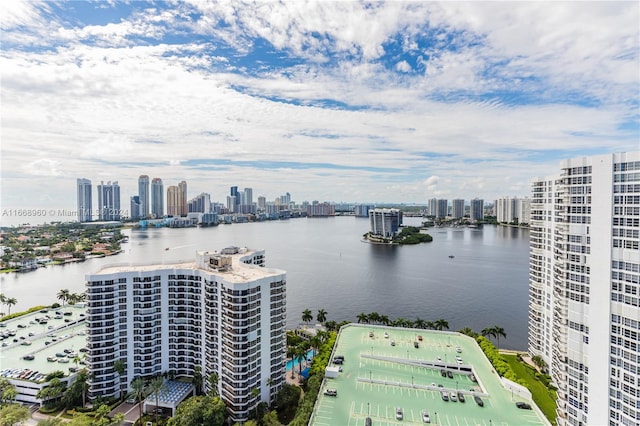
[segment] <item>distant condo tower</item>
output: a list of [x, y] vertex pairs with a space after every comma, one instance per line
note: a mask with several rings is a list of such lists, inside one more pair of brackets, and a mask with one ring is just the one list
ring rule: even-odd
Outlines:
[[153, 178], [151, 185], [151, 213], [154, 218], [162, 218], [164, 215], [164, 192], [162, 179], [158, 178]]
[[77, 197], [78, 219], [79, 222], [88, 222], [92, 220], [92, 192], [91, 181], [80, 177], [77, 181]]
[[470, 207], [470, 219], [476, 221], [484, 219], [484, 203], [483, 199], [474, 198], [476, 199], [471, 200]]
[[529, 353], [544, 358], [557, 390], [557, 424], [561, 426], [576, 425], [637, 425], [640, 418], [640, 253], [640, 151], [579, 158], [563, 161], [559, 175], [535, 179], [532, 183], [533, 200], [531, 204], [529, 290]]
[[139, 217], [144, 219], [149, 217], [149, 211], [150, 213], [149, 204], [149, 176], [145, 175], [141, 175], [138, 180], [138, 185], [139, 209]]
[[455, 219], [463, 218], [465, 213], [465, 204], [464, 199], [453, 199], [452, 202], [452, 217]]
[[177, 204], [178, 215], [183, 216], [187, 215], [188, 211], [187, 192], [187, 181], [181, 181], [178, 185], [178, 206]]
[[[286, 366], [286, 272], [278, 269], [264, 268], [265, 251], [232, 247], [216, 252], [197, 252], [195, 261], [172, 264], [106, 267], [95, 273], [86, 276], [88, 310], [87, 315], [88, 348], [87, 363], [91, 376], [89, 395], [91, 400], [101, 397], [117, 397], [130, 390], [131, 381], [137, 377], [150, 377], [170, 372], [179, 377], [192, 377], [195, 368], [199, 366], [203, 379], [215, 373], [219, 379], [216, 392], [226, 404], [233, 422], [245, 422], [261, 402], [271, 404], [285, 382]], [[127, 367], [122, 375], [114, 374], [114, 364], [121, 360]], [[212, 393], [211, 383], [205, 379], [204, 391]]]
[[398, 232], [402, 223], [402, 212], [397, 209], [374, 209], [369, 210], [370, 230], [370, 234], [382, 236], [387, 238], [395, 236]]
[[98, 187], [98, 206], [99, 220], [104, 221], [120, 221], [120, 190], [117, 180], [112, 183], [110, 181], [105, 185], [103, 181]]

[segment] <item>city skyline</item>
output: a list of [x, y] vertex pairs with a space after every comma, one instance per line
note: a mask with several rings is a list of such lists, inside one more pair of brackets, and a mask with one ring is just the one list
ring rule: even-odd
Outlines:
[[533, 176], [548, 175], [565, 158], [638, 150], [638, 3], [534, 3], [484, 4], [388, 2], [375, 5], [353, 2], [235, 4], [199, 3], [55, 3], [35, 2], [5, 2], [0, 6], [3, 37], [2, 208], [75, 208], [77, 194], [69, 189], [76, 178], [85, 177], [95, 182], [117, 179], [125, 196], [136, 196], [138, 175], [160, 176], [165, 183], [188, 181], [190, 194], [209, 192], [212, 199], [223, 200], [230, 184], [253, 188], [270, 198], [286, 189], [297, 199], [374, 203], [426, 203], [430, 197], [493, 200], [505, 195], [527, 196]]

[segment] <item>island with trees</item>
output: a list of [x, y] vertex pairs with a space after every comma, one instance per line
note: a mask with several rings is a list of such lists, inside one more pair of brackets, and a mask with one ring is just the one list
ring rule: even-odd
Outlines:
[[374, 243], [380, 244], [403, 245], [410, 245], [414, 244], [427, 243], [432, 241], [433, 237], [426, 233], [421, 232], [421, 228], [412, 226], [405, 226], [398, 234], [392, 237], [386, 237], [369, 232], [363, 235], [365, 240]]

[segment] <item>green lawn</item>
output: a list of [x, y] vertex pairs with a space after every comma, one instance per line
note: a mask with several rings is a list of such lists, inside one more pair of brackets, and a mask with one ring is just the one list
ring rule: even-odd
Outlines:
[[552, 424], [556, 424], [556, 396], [555, 391], [550, 390], [540, 381], [536, 378], [534, 369], [526, 365], [518, 360], [516, 355], [510, 355], [502, 354], [503, 359], [509, 364], [516, 375], [527, 382], [527, 387], [531, 392], [534, 401]]

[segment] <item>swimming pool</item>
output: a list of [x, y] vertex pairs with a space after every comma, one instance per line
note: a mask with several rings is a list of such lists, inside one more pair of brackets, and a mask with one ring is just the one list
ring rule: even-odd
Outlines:
[[[298, 367], [299, 364], [298, 359], [294, 359], [293, 361], [289, 360], [287, 362], [286, 366], [286, 370], [289, 371], [293, 368], [291, 367]], [[310, 360], [312, 359], [313, 355], [313, 349], [312, 349], [308, 351], [307, 355], [307, 359]]]

